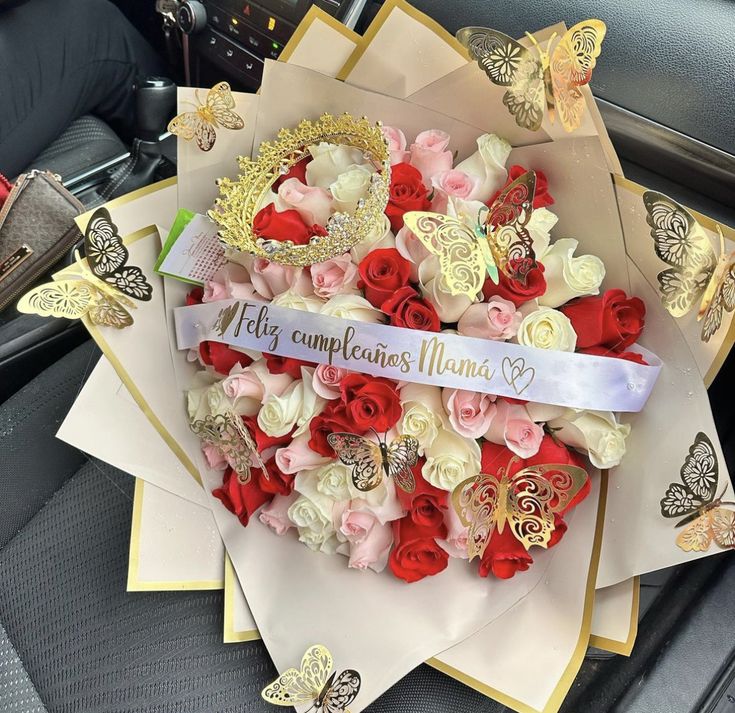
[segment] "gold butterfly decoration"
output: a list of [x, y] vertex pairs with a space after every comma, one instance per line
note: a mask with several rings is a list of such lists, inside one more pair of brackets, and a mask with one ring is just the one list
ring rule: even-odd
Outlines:
[[735, 253], [726, 253], [724, 236], [720, 227], [716, 225], [720, 240], [720, 255], [717, 257], [705, 232], [689, 211], [672, 199], [658, 192], [647, 191], [642, 195], [647, 214], [647, 219], [658, 257], [670, 266], [657, 275], [664, 306], [675, 317], [683, 317], [700, 300], [697, 319], [702, 321], [701, 341], [708, 342], [721, 326], [724, 312], [732, 312], [735, 307]]
[[724, 489], [719, 497], [715, 498], [719, 475], [718, 459], [711, 441], [704, 432], [698, 432], [680, 470], [681, 483], [671, 483], [660, 503], [662, 516], [669, 518], [684, 517], [675, 527], [687, 526], [676, 538], [676, 545], [684, 551], [704, 552], [709, 549], [713, 541], [722, 548], [735, 548], [735, 511], [721, 506], [724, 505], [735, 506], [734, 502], [723, 502]]
[[507, 523], [515, 537], [528, 550], [532, 545], [547, 546], [555, 527], [555, 514], [563, 512], [587, 481], [587, 473], [583, 468], [571, 465], [552, 464], [528, 466], [511, 475], [507, 475], [510, 468], [518, 459], [514, 457], [505, 468], [499, 468], [498, 474], [482, 474], [469, 478], [457, 485], [452, 494], [452, 504], [462, 524], [468, 527], [468, 555], [471, 561], [476, 556], [482, 557], [495, 529], [502, 534]]
[[328, 444], [334, 449], [342, 463], [352, 467], [352, 478], [354, 486], [362, 492], [367, 492], [377, 487], [382, 481], [384, 475], [395, 480], [396, 485], [408, 493], [415, 491], [415, 481], [411, 468], [417, 464], [419, 443], [417, 439], [411, 436], [402, 435], [393, 440], [389, 445], [377, 435], [378, 443], [356, 434], [338, 432], [327, 435]]
[[236, 473], [239, 482], [244, 485], [250, 482], [252, 468], [256, 467], [262, 470], [264, 477], [268, 478], [268, 474], [263, 462], [258, 453], [256, 444], [247, 427], [238, 414], [228, 414], [208, 415], [204, 418], [193, 421], [190, 425], [192, 431], [206, 443], [215, 448], [228, 462]]
[[576, 24], [562, 35], [554, 49], [549, 50], [558, 33], [553, 33], [544, 50], [531, 33], [526, 33], [533, 45], [533, 49], [528, 49], [504, 33], [485, 27], [466, 27], [459, 30], [456, 36], [495, 85], [508, 88], [502, 101], [520, 127], [535, 131], [541, 127], [545, 106], [552, 124], [557, 112], [565, 132], [571, 132], [580, 127], [585, 106], [585, 99], [579, 88], [589, 83], [606, 33], [606, 25], [598, 19], [590, 19]]
[[199, 97], [199, 90], [195, 90], [197, 105], [195, 111], [183, 112], [172, 119], [168, 125], [168, 131], [186, 140], [195, 139], [198, 146], [202, 151], [210, 151], [216, 143], [216, 129], [220, 127], [233, 130], [238, 130], [244, 128], [244, 122], [241, 116], [234, 111], [235, 101], [231, 92], [230, 85], [226, 82], [220, 82], [209, 90], [203, 104]]
[[292, 706], [302, 704], [312, 704], [308, 710], [317, 713], [347, 713], [347, 708], [357, 697], [361, 684], [360, 674], [355, 670], [347, 669], [338, 674], [333, 668], [333, 657], [325, 646], [317, 644], [310, 647], [302, 658], [300, 669], [292, 668], [287, 670], [275, 681], [264, 688], [261, 695], [269, 703], [280, 706]]
[[502, 191], [483, 217], [479, 216], [474, 230], [457, 218], [430, 212], [415, 211], [404, 214], [404, 222], [432, 255], [438, 256], [442, 280], [451, 295], [465, 295], [473, 301], [482, 288], [487, 274], [494, 283], [498, 283], [500, 270], [507, 273], [510, 260], [519, 259], [526, 269], [534, 262], [532, 239], [526, 228], [532, 214], [532, 206], [535, 193], [536, 177], [534, 171], [527, 171], [512, 182]]
[[127, 265], [129, 254], [106, 208], [99, 208], [93, 214], [86, 228], [84, 242], [88, 268], [77, 254], [77, 266], [82, 274], [78, 277], [44, 284], [31, 290], [20, 299], [16, 308], [21, 312], [61, 318], [74, 319], [86, 317], [95, 325], [114, 327], [120, 329], [133, 324], [133, 318], [128, 310], [136, 305], [128, 298], [149, 302], [152, 295], [152, 288], [139, 267]]

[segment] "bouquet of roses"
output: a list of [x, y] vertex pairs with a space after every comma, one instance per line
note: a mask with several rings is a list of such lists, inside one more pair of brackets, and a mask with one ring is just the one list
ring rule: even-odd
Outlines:
[[[381, 571], [387, 567], [396, 576], [410, 583], [446, 569], [449, 558], [479, 557], [479, 575], [508, 578], [532, 565], [529, 545], [555, 546], [565, 532], [564, 514], [589, 493], [585, 461], [602, 470], [620, 463], [630, 427], [619, 423], [614, 413], [545, 405], [510, 397], [373, 376], [329, 364], [235, 348], [216, 341], [202, 341], [195, 356], [204, 367], [188, 396], [191, 423], [233, 414], [257, 453], [244, 466], [222, 442], [204, 437], [203, 449], [209, 465], [223, 470], [222, 485], [214, 493], [245, 527], [255, 514], [279, 535], [294, 533], [312, 550], [348, 556], [348, 567]], [[188, 305], [236, 298], [257, 301], [331, 317], [433, 333], [444, 332], [544, 349], [646, 362], [635, 344], [644, 327], [644, 302], [615, 288], [599, 294], [606, 268], [598, 257], [577, 253], [578, 241], [568, 237], [551, 242], [553, 190], [543, 173], [514, 165], [505, 169], [511, 146], [496, 135], [479, 136], [477, 152], [456, 165], [448, 133], [437, 130], [422, 131], [410, 145], [400, 128], [381, 127], [390, 152], [389, 199], [379, 226], [347, 253], [300, 268], [229, 249], [227, 265], [202, 287], [189, 293]], [[308, 147], [309, 155], [281, 174], [252, 222], [253, 233], [261, 240], [305, 245], [323, 236], [335, 213], [352, 213], [364, 204], [376, 167], [360, 149], [340, 144], [322, 143]], [[494, 248], [482, 265], [482, 279], [458, 280], [440, 239], [425, 228], [427, 218], [442, 227], [494, 234]], [[544, 523], [539, 540], [523, 532], [523, 496], [535, 492], [526, 515]]]

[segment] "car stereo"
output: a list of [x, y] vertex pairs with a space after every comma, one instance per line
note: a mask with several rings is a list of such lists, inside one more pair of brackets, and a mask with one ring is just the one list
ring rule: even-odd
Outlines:
[[191, 36], [190, 45], [195, 63], [200, 60], [215, 66], [220, 78], [228, 79], [235, 88], [256, 89], [260, 86], [265, 59], [277, 59], [299, 23], [311, 6], [315, 5], [350, 27], [354, 27], [364, 7], [366, 0], [262, 0], [253, 3], [248, 0], [185, 0], [180, 2], [169, 0], [177, 5], [175, 13], [178, 26], [186, 34]]

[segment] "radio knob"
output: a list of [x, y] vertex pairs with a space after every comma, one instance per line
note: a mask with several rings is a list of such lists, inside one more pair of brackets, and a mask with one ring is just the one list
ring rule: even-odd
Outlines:
[[205, 28], [207, 23], [207, 15], [205, 5], [197, 0], [185, 0], [180, 6], [177, 11], [176, 18], [179, 29], [185, 34], [190, 35], [199, 32]]

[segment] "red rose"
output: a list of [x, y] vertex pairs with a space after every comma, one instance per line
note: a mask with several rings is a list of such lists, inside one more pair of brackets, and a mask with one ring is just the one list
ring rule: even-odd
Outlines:
[[385, 248], [374, 250], [368, 253], [359, 264], [358, 269], [361, 280], [358, 286], [364, 289], [366, 299], [375, 307], [379, 309], [384, 301], [390, 297], [396, 291], [408, 284], [411, 268], [410, 262], [401, 256], [395, 248]]
[[260, 238], [281, 241], [290, 241], [297, 245], [307, 245], [312, 235], [325, 236], [328, 232], [322, 227], [317, 225], [307, 226], [302, 219], [298, 211], [291, 209], [283, 211], [277, 211], [272, 203], [258, 211], [253, 220], [253, 233]]
[[480, 562], [479, 569], [480, 576], [486, 577], [491, 573], [496, 577], [503, 579], [512, 578], [517, 571], [526, 571], [533, 562], [533, 559], [520, 541], [514, 536], [510, 527], [506, 525], [502, 533], [496, 529], [492, 534]]
[[308, 165], [312, 160], [310, 156], [299, 161], [290, 168], [286, 174], [280, 175], [273, 184], [272, 189], [276, 192], [281, 183], [291, 178], [297, 178], [302, 183], [306, 184], [306, 170]]
[[259, 485], [258, 478], [253, 478], [246, 484], [240, 483], [232, 468], [228, 467], [224, 474], [222, 486], [214, 490], [212, 494], [219, 499], [228, 510], [236, 515], [243, 526], [247, 526], [249, 520], [253, 513], [264, 504], [273, 498], [273, 494], [264, 492]]
[[499, 271], [499, 284], [494, 284], [490, 278], [486, 279], [483, 288], [484, 301], [488, 301], [491, 297], [496, 296], [512, 301], [517, 307], [524, 303], [543, 295], [547, 287], [543, 272], [545, 267], [540, 263], [526, 259], [512, 259], [508, 262], [507, 271]]
[[422, 297], [409, 285], [398, 290], [390, 297], [382, 303], [380, 309], [390, 317], [390, 324], [394, 326], [426, 331], [436, 332], [440, 331], [440, 320], [433, 305]]
[[577, 335], [577, 348], [582, 349], [598, 346], [606, 347], [617, 352], [623, 352], [638, 339], [643, 331], [645, 315], [645, 305], [642, 300], [636, 297], [628, 298], [622, 289], [610, 289], [600, 296], [578, 298], [559, 309], [569, 318]]
[[346, 408], [347, 416], [359, 433], [363, 433], [371, 428], [380, 433], [386, 432], [396, 424], [402, 413], [399, 394], [394, 382], [381, 377], [376, 377], [355, 373], [350, 373], [341, 379], [340, 386], [342, 401]]
[[263, 353], [269, 373], [274, 374], [287, 374], [294, 379], [302, 379], [301, 368], [303, 366], [311, 367], [316, 365], [310, 362], [300, 360], [293, 358], [280, 356], [273, 354]]
[[241, 352], [231, 348], [224, 344], [212, 341], [202, 341], [199, 346], [199, 353], [202, 360], [206, 365], [214, 366], [215, 371], [223, 375], [229, 375], [230, 371], [235, 364], [239, 364], [243, 367], [250, 365], [253, 360], [247, 355]]
[[395, 488], [401, 506], [416, 525], [436, 529], [444, 520], [444, 512], [448, 506], [448, 492], [435, 487], [424, 479], [421, 472], [425, 459], [421, 458], [412, 470], [416, 486], [413, 493], [407, 493], [401, 488]]
[[[554, 204], [554, 199], [548, 192], [548, 181], [543, 171], [539, 170], [534, 170], [536, 177], [536, 184], [534, 198], [532, 207], [535, 209], [548, 206]], [[498, 191], [487, 201], [486, 205], [490, 207], [504, 189], [528, 170], [519, 165], [512, 165], [508, 172], [508, 178], [502, 189]]]
[[185, 305], [189, 306], [202, 303], [203, 293], [203, 287], [196, 287], [187, 293]]
[[288, 495], [293, 491], [295, 474], [285, 474], [278, 468], [273, 455], [265, 464], [265, 473], [260, 469], [252, 469], [253, 477], [257, 477], [259, 486], [264, 493]]
[[391, 176], [389, 200], [385, 212], [390, 221], [393, 232], [397, 232], [403, 225], [403, 215], [409, 211], [421, 211], [428, 210], [430, 206], [427, 189], [424, 184], [419, 170], [407, 163], [399, 163], [391, 167]]
[[389, 566], [395, 576], [409, 583], [417, 581], [425, 577], [437, 574], [447, 568], [448, 558], [448, 553], [437, 543], [435, 538], [445, 539], [447, 534], [446, 526], [442, 523], [439, 527], [424, 527], [416, 524], [409, 515], [399, 520], [393, 522], [394, 539], [395, 543], [389, 558]]
[[325, 457], [336, 458], [336, 453], [327, 441], [328, 435], [335, 432], [352, 432], [362, 435], [367, 429], [361, 430], [352, 422], [347, 412], [346, 406], [340, 401], [330, 401], [322, 412], [311, 420], [309, 425], [311, 438], [308, 443], [311, 450]]
[[260, 429], [255, 416], [243, 416], [242, 418], [255, 440], [258, 452], [261, 453], [268, 448], [287, 445], [291, 442], [293, 431], [296, 427], [289, 433], [282, 436], [274, 437], [268, 435]]
[[641, 354], [637, 352], [628, 351], [616, 352], [601, 346], [596, 346], [578, 350], [580, 353], [598, 356], [612, 357], [627, 360], [644, 365], [648, 365]]

